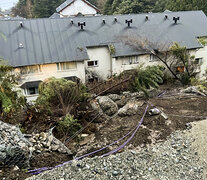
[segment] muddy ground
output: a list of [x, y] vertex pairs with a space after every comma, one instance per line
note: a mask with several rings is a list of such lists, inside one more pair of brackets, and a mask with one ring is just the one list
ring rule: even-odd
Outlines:
[[[168, 135], [173, 131], [180, 129], [185, 129], [188, 122], [199, 121], [207, 117], [207, 97], [197, 96], [180, 96], [175, 90], [171, 90], [166, 92], [164, 96], [160, 98], [152, 98], [147, 102], [154, 105], [163, 111], [168, 116], [168, 120], [166, 120], [160, 116], [150, 116], [147, 114], [144, 120], [143, 124], [135, 136], [126, 148], [142, 147], [151, 144], [161, 141], [165, 140]], [[95, 124], [97, 127], [97, 131], [91, 136], [84, 139], [85, 143], [84, 142], [82, 146], [72, 141], [67, 144], [74, 151], [79, 152], [78, 155], [84, 154], [100, 148], [118, 139], [126, 134], [136, 126], [139, 122], [143, 114], [146, 104], [144, 104], [137, 113], [136, 115], [129, 117], [115, 117], [104, 122], [99, 124]], [[44, 153], [40, 154], [34, 154], [31, 160], [31, 169], [58, 165], [59, 164], [69, 160], [73, 158], [66, 155], [55, 153]], [[14, 171], [11, 169], [1, 169], [0, 179], [6, 179], [10, 180], [15, 179], [19, 179], [20, 180], [30, 176], [23, 171], [18, 170]], [[123, 143], [123, 141], [119, 143], [119, 144], [107, 149], [103, 152], [97, 154], [95, 155], [99, 155], [112, 149]]]

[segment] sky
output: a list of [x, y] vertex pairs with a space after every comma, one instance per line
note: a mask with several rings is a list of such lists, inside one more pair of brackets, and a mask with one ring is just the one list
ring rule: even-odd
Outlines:
[[0, 7], [2, 10], [9, 9], [15, 5], [16, 2], [17, 4], [18, 0], [0, 0]]

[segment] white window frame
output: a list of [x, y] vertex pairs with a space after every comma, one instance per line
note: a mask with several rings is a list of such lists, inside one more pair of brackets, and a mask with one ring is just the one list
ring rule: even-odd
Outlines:
[[30, 88], [25, 88], [24, 91], [25, 95], [27, 96], [31, 96], [38, 95], [39, 94], [38, 89], [38, 87], [30, 87], [33, 88], [35, 88], [35, 94], [30, 94], [30, 91], [29, 90]]
[[[196, 65], [201, 65], [203, 61], [203, 58], [202, 57], [198, 57], [197, 59], [196, 57], [194, 61]], [[198, 64], [197, 62], [198, 59]]]
[[[41, 67], [40, 65], [31, 65], [33, 66], [29, 66], [21, 67], [20, 69], [20, 73], [23, 75], [33, 74], [37, 74], [41, 72], [42, 72]], [[37, 72], [31, 72], [29, 69], [32, 67], [37, 67]], [[23, 68], [26, 68], [26, 70], [28, 72], [24, 73], [22, 72]]]
[[[99, 65], [99, 61], [97, 60], [91, 60], [87, 61], [87, 67], [90, 67], [88, 68], [93, 67], [98, 67]], [[89, 62], [93, 62], [93, 65], [89, 66], [88, 64]], [[97, 63], [98, 64], [95, 63], [96, 61]]]
[[122, 61], [122, 65], [128, 65], [139, 64], [139, 56], [129, 56], [128, 59], [123, 59]]
[[[56, 63], [57, 69], [57, 71], [64, 71], [77, 70], [77, 62], [73, 61], [69, 62], [64, 62]], [[75, 63], [75, 68], [67, 69], [62, 69], [61, 63], [62, 65], [64, 63]]]

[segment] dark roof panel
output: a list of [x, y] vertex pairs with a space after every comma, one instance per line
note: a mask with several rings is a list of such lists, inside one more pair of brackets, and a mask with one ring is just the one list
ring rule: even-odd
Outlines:
[[[71, 24], [71, 18], [23, 19], [23, 27], [20, 26], [20, 20], [4, 20], [0, 21], [0, 33], [7, 38], [0, 38], [0, 57], [8, 61], [14, 67], [38, 64], [44, 64], [68, 61], [80, 61], [89, 59], [86, 49], [87, 47], [106, 46], [113, 43], [117, 52], [112, 56], [115, 57], [142, 54], [145, 52], [135, 50], [119, 42], [119, 37], [123, 35], [134, 34], [148, 38], [152, 41], [157, 42], [177, 42], [190, 49], [202, 47], [200, 43], [196, 40], [196, 37], [207, 36], [207, 19], [205, 15], [202, 11], [188, 11], [184, 12], [168, 12], [168, 19], [165, 19], [165, 13], [136, 14], [128, 15], [116, 15], [117, 19], [117, 22], [113, 21], [115, 16], [102, 16], [80, 17], [73, 17], [73, 24]], [[78, 25], [78, 22], [84, 22], [87, 24], [82, 31]], [[133, 22], [129, 28], [125, 22], [125, 20], [133, 19]], [[174, 24], [173, 18], [178, 16], [180, 17], [178, 24]], [[145, 20], [146, 15], [148, 15], [149, 20]], [[105, 24], [101, 21], [105, 19]]]

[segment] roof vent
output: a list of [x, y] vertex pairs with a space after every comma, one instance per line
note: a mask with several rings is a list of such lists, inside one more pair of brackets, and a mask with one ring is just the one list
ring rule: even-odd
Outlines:
[[168, 16], [169, 15], [165, 14], [165, 19], [168, 19]]
[[19, 48], [23, 48], [24, 47], [22, 43], [19, 43]]
[[114, 16], [114, 21], [117, 22], [118, 21], [116, 16], [115, 18]]
[[86, 24], [85, 22], [78, 22], [78, 26], [82, 27], [81, 28], [82, 31], [83, 29], [83, 27], [87, 25]]
[[125, 23], [129, 24], [128, 25], [128, 27], [130, 27], [130, 23], [131, 24], [133, 20], [131, 19], [129, 20], [125, 20]]
[[74, 23], [72, 18], [71, 20], [71, 24], [73, 24]]
[[102, 22], [104, 25], [106, 23], [105, 19], [103, 19]]
[[23, 27], [23, 22], [21, 20], [20, 25], [20, 27]]
[[175, 23], [176, 24], [178, 23], [176, 22], [180, 20], [180, 17], [173, 17], [173, 19]]
[[146, 21], [149, 20], [149, 16], [147, 14], [145, 18]]

